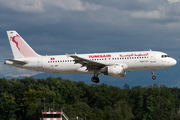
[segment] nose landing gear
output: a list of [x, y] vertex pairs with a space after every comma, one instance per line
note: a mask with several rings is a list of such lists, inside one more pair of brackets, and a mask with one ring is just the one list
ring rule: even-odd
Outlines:
[[156, 78], [156, 76], [154, 76], [154, 70], [151, 70], [152, 76], [153, 74], [152, 79], [155, 80]]

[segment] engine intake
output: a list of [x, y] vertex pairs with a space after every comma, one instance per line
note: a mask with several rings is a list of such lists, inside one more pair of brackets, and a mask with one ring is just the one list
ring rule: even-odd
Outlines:
[[105, 75], [111, 75], [109, 76], [120, 78], [121, 77], [125, 77], [126, 73], [124, 69], [128, 68], [127, 67], [127, 65], [121, 64], [123, 65], [119, 64], [117, 65], [107, 66], [101, 69], [101, 72]]

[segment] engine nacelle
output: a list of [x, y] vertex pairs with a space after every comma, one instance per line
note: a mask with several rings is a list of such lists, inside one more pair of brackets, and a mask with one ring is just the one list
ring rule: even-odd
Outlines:
[[125, 77], [126, 73], [124, 70], [124, 66], [125, 68], [128, 66], [124, 65], [125, 66], [121, 65], [115, 65], [111, 66], [108, 66], [104, 68], [101, 70], [103, 74], [104, 73], [106, 75], [111, 75], [109, 76], [120, 78], [121, 77]]

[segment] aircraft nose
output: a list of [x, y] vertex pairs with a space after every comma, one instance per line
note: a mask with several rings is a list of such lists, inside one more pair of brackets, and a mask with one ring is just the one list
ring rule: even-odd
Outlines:
[[177, 64], [177, 61], [176, 60], [172, 58], [171, 63], [172, 67], [173, 66]]

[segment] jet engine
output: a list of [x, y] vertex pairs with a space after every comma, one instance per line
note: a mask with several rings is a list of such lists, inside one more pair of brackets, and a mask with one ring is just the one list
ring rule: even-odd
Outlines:
[[128, 67], [127, 66], [126, 64], [119, 64], [117, 65], [107, 66], [101, 69], [100, 71], [103, 73], [105, 74], [103, 75], [111, 75], [109, 76], [120, 78], [121, 77], [125, 77], [126, 73], [124, 69]]

